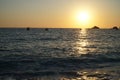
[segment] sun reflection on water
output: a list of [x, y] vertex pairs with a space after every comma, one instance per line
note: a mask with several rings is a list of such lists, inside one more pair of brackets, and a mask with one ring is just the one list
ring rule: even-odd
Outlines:
[[79, 38], [81, 39], [79, 43], [81, 44], [81, 47], [84, 47], [88, 44], [87, 39], [87, 34], [86, 29], [82, 29], [80, 33]]
[[88, 40], [87, 39], [87, 35], [88, 37], [86, 29], [81, 29], [83, 30], [80, 30], [78, 34], [78, 38], [79, 40], [74, 43], [78, 46], [75, 46], [75, 49], [77, 49], [77, 52], [74, 54], [78, 55], [87, 54], [89, 50], [87, 47], [89, 44]]

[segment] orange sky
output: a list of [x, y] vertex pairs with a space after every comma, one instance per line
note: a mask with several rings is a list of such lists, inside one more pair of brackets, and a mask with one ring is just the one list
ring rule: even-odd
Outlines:
[[[89, 28], [95, 26], [95, 25], [100, 27], [103, 28], [109, 28], [115, 26], [120, 26], [120, 9], [119, 11], [120, 5], [120, 0], [0, 0], [0, 27], [34, 27], [32, 28], [38, 27], [43, 28], [47, 27], [52, 28]], [[88, 12], [89, 20], [85, 20], [84, 22], [79, 20], [77, 20], [78, 14], [84, 11]]]

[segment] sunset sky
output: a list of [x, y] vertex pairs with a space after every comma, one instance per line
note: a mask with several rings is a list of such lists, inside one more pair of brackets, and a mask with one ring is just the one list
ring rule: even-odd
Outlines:
[[120, 26], [120, 0], [0, 0], [0, 27], [31, 27], [35, 28], [38, 27], [43, 28], [47, 27], [52, 28], [89, 28], [95, 26], [95, 25], [100, 27], [103, 28], [109, 28], [115, 26]]

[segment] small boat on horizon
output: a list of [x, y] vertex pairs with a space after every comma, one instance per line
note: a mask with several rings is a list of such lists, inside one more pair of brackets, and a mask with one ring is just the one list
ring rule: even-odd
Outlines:
[[29, 31], [30, 29], [31, 28], [27, 27], [26, 30]]
[[50, 29], [46, 28], [45, 27], [45, 31], [48, 31]]

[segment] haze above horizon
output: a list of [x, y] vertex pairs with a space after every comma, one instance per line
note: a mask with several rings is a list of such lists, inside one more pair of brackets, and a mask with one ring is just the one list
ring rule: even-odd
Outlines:
[[42, 28], [89, 28], [94, 26], [98, 26], [102, 28], [109, 28], [113, 26], [120, 26], [120, 9], [119, 11], [120, 5], [120, 0], [0, 0], [0, 27], [25, 27]]

